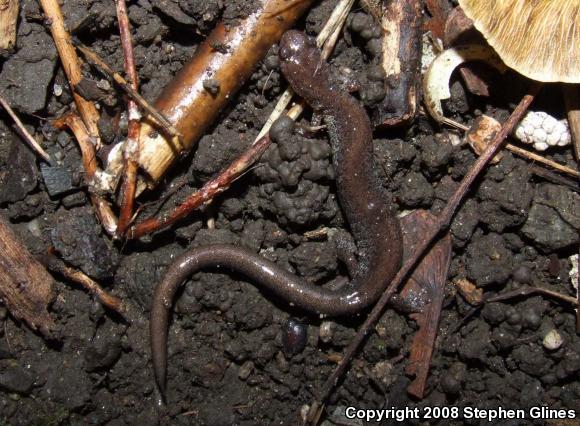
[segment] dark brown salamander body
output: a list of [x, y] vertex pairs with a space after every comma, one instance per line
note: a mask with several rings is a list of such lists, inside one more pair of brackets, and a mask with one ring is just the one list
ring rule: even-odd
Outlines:
[[376, 300], [399, 269], [402, 256], [402, 238], [399, 222], [392, 213], [386, 196], [373, 170], [373, 145], [370, 121], [362, 106], [352, 97], [330, 84], [327, 64], [321, 61], [320, 52], [306, 36], [296, 31], [288, 31], [280, 42], [281, 67], [284, 75], [296, 92], [314, 108], [325, 115], [331, 140], [339, 199], [357, 243], [358, 253], [358, 267], [348, 285], [334, 291], [311, 284], [248, 249], [226, 245], [217, 245], [194, 248], [181, 256], [169, 267], [164, 279], [157, 287], [154, 294], [150, 326], [153, 364], [157, 383], [163, 394], [165, 386], [169, 311], [176, 291], [188, 276], [206, 267], [219, 267], [241, 273], [286, 301], [309, 311], [332, 316], [356, 313]]

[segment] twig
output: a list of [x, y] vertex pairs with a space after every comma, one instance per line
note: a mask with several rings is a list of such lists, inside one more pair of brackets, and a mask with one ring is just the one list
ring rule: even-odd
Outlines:
[[497, 302], [510, 299], [515, 297], [526, 296], [536, 294], [541, 294], [549, 296], [564, 301], [573, 305], [574, 306], [578, 306], [578, 300], [574, 297], [564, 295], [554, 291], [538, 287], [523, 286], [515, 290], [511, 291], [498, 295], [484, 299], [482, 305], [486, 303]]
[[97, 164], [95, 147], [87, 130], [83, 123], [77, 115], [71, 113], [54, 121], [53, 125], [58, 128], [68, 127], [73, 132], [81, 150], [81, 155], [85, 172], [85, 180], [89, 188], [92, 203], [96, 213], [104, 228], [109, 235], [115, 237], [117, 228], [117, 220], [109, 205], [102, 197], [92, 190], [92, 185], [93, 179], [99, 170]]
[[0, 49], [7, 50], [11, 49], [15, 46], [17, 31], [16, 32], [19, 4], [19, 0], [3, 0], [0, 4]]
[[61, 9], [57, 0], [39, 0], [49, 23], [51, 32], [63, 66], [64, 71], [68, 79], [78, 111], [87, 129], [90, 136], [92, 137], [97, 149], [101, 148], [98, 127], [99, 114], [94, 104], [86, 100], [76, 92], [75, 87], [81, 82], [82, 78], [79, 59], [71, 42], [69, 34], [66, 29]]
[[60, 274], [66, 278], [80, 284], [99, 300], [103, 305], [113, 310], [125, 318], [126, 318], [126, 308], [122, 300], [115, 296], [110, 294], [101, 288], [101, 286], [81, 271], [72, 268], [68, 266], [62, 261], [54, 255], [48, 254], [39, 258], [39, 261], [47, 267], [51, 271]]
[[180, 135], [176, 128], [153, 106], [146, 101], [139, 93], [132, 88], [130, 83], [124, 79], [121, 75], [112, 70], [98, 55], [86, 46], [80, 43], [76, 43], [76, 47], [83, 55], [86, 60], [111, 79], [135, 102], [145, 111], [148, 118], [155, 122], [156, 125], [160, 126], [163, 131], [173, 138], [179, 138]]
[[565, 186], [578, 193], [580, 193], [580, 181], [577, 179], [569, 178], [567, 177], [549, 170], [543, 167], [535, 165], [531, 165], [531, 172], [535, 175], [540, 177], [550, 182], [555, 183], [559, 185]]
[[569, 167], [560, 164], [539, 155], [511, 144], [506, 144], [506, 149], [522, 157], [527, 158], [541, 164], [546, 165], [556, 170], [574, 177], [580, 178], [580, 172]]
[[316, 418], [322, 408], [324, 403], [350, 363], [354, 355], [366, 336], [382, 314], [386, 305], [393, 294], [400, 285], [409, 275], [425, 251], [444, 230], [448, 229], [452, 219], [460, 203], [475, 180], [489, 161], [498, 151], [506, 138], [523, 115], [541, 87], [540, 83], [535, 83], [526, 97], [525, 95], [495, 137], [493, 141], [479, 158], [475, 162], [471, 169], [464, 177], [458, 188], [450, 198], [446, 206], [437, 218], [434, 226], [426, 232], [422, 241], [418, 243], [412, 255], [405, 262], [402, 267], [374, 307], [348, 347], [343, 358], [340, 363], [326, 381], [322, 388], [318, 399], [312, 404], [309, 415], [311, 419]]
[[19, 118], [6, 101], [0, 95], [0, 105], [3, 107], [13, 120], [17, 128], [25, 140], [30, 146], [33, 150], [36, 153], [43, 158], [46, 162], [51, 163], [50, 157], [27, 130]]
[[[134, 203], [136, 191], [138, 166], [139, 148], [140, 120], [141, 116], [136, 103], [130, 99], [127, 106], [129, 120], [128, 127], [127, 138], [124, 145], [123, 157], [124, 161], [124, 172], [122, 188], [122, 199], [117, 231], [118, 235], [123, 235], [132, 220], [134, 212]], [[125, 72], [131, 82], [131, 87], [136, 93], [138, 89], [138, 78], [136, 70], [130, 29], [125, 0], [116, 0], [117, 13], [122, 47], [123, 47]]]
[[127, 238], [131, 239], [139, 237], [169, 226], [188, 215], [193, 210], [210, 201], [218, 194], [225, 191], [231, 184], [235, 180], [246, 171], [247, 167], [255, 162], [260, 157], [270, 144], [270, 137], [267, 135], [261, 138], [258, 142], [254, 144], [216, 177], [205, 183], [201, 189], [192, 194], [170, 214], [161, 218], [150, 218], [130, 228], [127, 234]]

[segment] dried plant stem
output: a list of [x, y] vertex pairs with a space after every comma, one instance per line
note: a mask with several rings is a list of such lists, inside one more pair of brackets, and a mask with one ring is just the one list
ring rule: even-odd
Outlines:
[[[122, 188], [122, 199], [117, 231], [118, 235], [123, 235], [132, 220], [134, 212], [134, 202], [136, 193], [139, 149], [140, 120], [141, 116], [139, 112], [137, 104], [130, 98], [127, 106], [129, 121], [127, 138], [124, 145], [123, 157], [124, 163], [124, 172]], [[136, 70], [129, 22], [125, 0], [116, 0], [117, 13], [122, 47], [123, 47], [125, 72], [130, 81], [131, 87], [136, 93], [138, 89], [138, 78]]]
[[6, 101], [0, 95], [0, 104], [13, 120], [17, 128], [23, 137], [33, 150], [36, 153], [49, 163], [51, 163], [50, 157], [27, 130], [19, 118]]
[[98, 127], [99, 114], [94, 104], [86, 100], [76, 92], [75, 86], [80, 83], [82, 78], [79, 59], [71, 42], [70, 35], [66, 29], [61, 9], [57, 0], [39, 0], [50, 25], [50, 29], [66, 75], [71, 87], [76, 106], [90, 136], [92, 137], [97, 149], [100, 147], [100, 141]]
[[76, 48], [83, 54], [84, 58], [94, 66], [101, 72], [111, 79], [135, 102], [146, 112], [147, 118], [151, 120], [172, 138], [179, 138], [180, 136], [176, 128], [153, 106], [144, 99], [137, 91], [132, 88], [130, 83], [124, 79], [121, 75], [112, 70], [96, 53], [83, 44], [77, 43]]
[[488, 303], [497, 302], [510, 299], [515, 297], [526, 296], [536, 294], [540, 294], [549, 296], [566, 302], [574, 306], [578, 306], [579, 304], [578, 300], [574, 297], [565, 295], [554, 291], [538, 287], [525, 286], [518, 289], [494, 296], [495, 297], [486, 298], [483, 303]]
[[58, 128], [67, 127], [72, 131], [79, 145], [85, 173], [85, 180], [89, 188], [92, 203], [96, 213], [104, 228], [109, 235], [115, 237], [117, 228], [117, 219], [110, 206], [100, 195], [90, 190], [93, 179], [98, 171], [95, 147], [82, 120], [76, 114], [68, 114], [53, 122], [53, 125]]
[[542, 156], [519, 147], [511, 144], [506, 144], [506, 149], [520, 156], [542, 164], [550, 167], [558, 171], [580, 179], [580, 172], [569, 167], [560, 164], [546, 158]]
[[447, 230], [460, 203], [475, 180], [490, 160], [500, 149], [505, 139], [520, 120], [541, 87], [539, 83], [532, 87], [529, 94], [523, 97], [518, 105], [504, 124], [490, 145], [476, 161], [464, 178], [456, 191], [450, 198], [444, 209], [437, 218], [433, 227], [428, 230], [421, 241], [414, 250], [376, 304], [364, 322], [346, 350], [345, 354], [340, 363], [326, 381], [321, 390], [318, 400], [312, 404], [310, 412], [310, 419], [316, 418], [334, 387], [342, 376], [366, 336], [379, 319], [390, 298], [400, 285], [410, 274], [428, 247], [430, 247], [437, 237]]
[[0, 49], [8, 50], [13, 48], [16, 42], [16, 38], [17, 30], [16, 32], [19, 4], [19, 0], [4, 0], [0, 2]]
[[167, 227], [185, 217], [192, 211], [209, 202], [218, 194], [225, 191], [231, 184], [235, 180], [245, 172], [248, 166], [252, 164], [260, 157], [270, 144], [270, 139], [268, 135], [264, 135], [258, 142], [254, 144], [216, 177], [205, 183], [201, 189], [192, 194], [169, 215], [159, 218], [150, 218], [130, 228], [126, 238], [133, 239]]
[[[141, 135], [141, 150], [139, 158], [140, 168], [150, 188], [155, 185], [179, 156], [193, 147], [252, 73], [256, 64], [266, 55], [273, 43], [277, 42], [285, 31], [308, 9], [314, 0], [260, 0], [252, 3], [256, 6], [253, 12], [233, 25], [218, 23], [203, 43], [198, 46], [195, 54], [165, 88], [155, 102], [155, 106], [172, 122], [182, 135], [181, 143], [177, 145], [158, 132], [146, 121], [142, 124]], [[208, 90], [207, 82], [215, 85], [216, 90]]]
[[76, 270], [68, 266], [54, 255], [50, 254], [40, 258], [39, 260], [51, 271], [60, 274], [64, 277], [81, 285], [93, 295], [105, 306], [113, 310], [125, 318], [126, 312], [126, 308], [122, 300], [117, 297], [106, 292], [100, 285], [85, 274], [82, 271]]

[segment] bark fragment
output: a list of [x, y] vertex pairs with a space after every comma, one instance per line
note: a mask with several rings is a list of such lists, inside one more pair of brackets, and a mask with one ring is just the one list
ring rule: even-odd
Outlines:
[[39, 262], [33, 258], [26, 248], [19, 240], [6, 220], [0, 216], [0, 298], [13, 316], [26, 322], [30, 328], [41, 333], [48, 338], [52, 337], [55, 325], [47, 310], [48, 306], [53, 301], [53, 278]]
[[389, 3], [384, 12], [381, 24], [383, 32], [382, 51], [382, 66], [386, 74], [385, 87], [385, 97], [382, 103], [373, 113], [373, 121], [375, 125], [394, 126], [404, 124], [413, 120], [417, 113], [419, 100], [418, 96], [421, 79], [420, 74], [422, 22], [422, 12], [423, 2], [419, 0], [394, 0]]

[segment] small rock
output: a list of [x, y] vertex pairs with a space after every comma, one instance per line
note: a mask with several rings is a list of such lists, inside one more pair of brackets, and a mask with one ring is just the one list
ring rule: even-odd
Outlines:
[[0, 90], [8, 103], [15, 109], [27, 113], [34, 113], [40, 110], [45, 106], [48, 92], [48, 88], [53, 78], [53, 71], [56, 64], [56, 51], [52, 38], [45, 30], [43, 26], [35, 24], [30, 24], [33, 31], [25, 37], [19, 37], [18, 42], [19, 50], [4, 62], [0, 76]]
[[468, 278], [476, 283], [478, 287], [483, 287], [494, 284], [504, 284], [509, 278], [513, 269], [513, 255], [511, 251], [506, 248], [502, 237], [495, 233], [491, 233], [481, 237], [471, 243], [468, 249], [467, 266]]
[[319, 336], [321, 341], [325, 343], [330, 343], [332, 340], [334, 332], [334, 322], [330, 321], [323, 321], [320, 326], [319, 331]]
[[254, 363], [251, 361], [245, 361], [240, 368], [238, 373], [238, 377], [242, 380], [246, 380], [250, 375], [254, 369]]
[[393, 384], [397, 377], [393, 372], [394, 368], [392, 364], [386, 361], [380, 361], [373, 366], [371, 371], [373, 379], [387, 387]]
[[59, 211], [55, 218], [56, 223], [51, 233], [51, 239], [54, 246], [66, 262], [81, 269], [88, 275], [95, 279], [100, 280], [110, 278], [117, 268], [119, 260], [117, 252], [101, 236], [101, 227], [97, 224], [93, 212], [89, 209], [74, 209], [69, 211]]
[[547, 333], [544, 338], [542, 342], [545, 348], [551, 351], [555, 350], [561, 347], [564, 341], [562, 337], [556, 329], [553, 329]]
[[72, 175], [71, 171], [67, 167], [59, 166], [51, 166], [41, 162], [40, 168], [47, 191], [51, 197], [55, 197], [74, 189]]
[[562, 186], [545, 184], [537, 189], [527, 220], [522, 229], [522, 233], [528, 238], [534, 241], [543, 252], [548, 253], [577, 244], [580, 238], [577, 230], [580, 228], [580, 215], [578, 207], [580, 203], [580, 196], [572, 191]]
[[9, 152], [9, 163], [6, 175], [0, 175], [0, 204], [9, 203], [13, 203], [25, 199], [28, 193], [32, 192], [37, 187], [37, 171], [34, 154], [20, 140], [12, 139]]
[[91, 372], [101, 370], [107, 370], [115, 364], [121, 355], [121, 343], [119, 339], [112, 338], [110, 339], [101, 339], [97, 338], [87, 350], [84, 355], [85, 361], [85, 367], [86, 371]]
[[[363, 426], [363, 420], [356, 418], [353, 419], [346, 416], [346, 412], [347, 408], [346, 406], [337, 406], [333, 412], [331, 416], [332, 421], [326, 420], [320, 424], [323, 426], [341, 425], [348, 426]], [[305, 410], [306, 414], [309, 411]], [[349, 412], [349, 414], [353, 414]], [[309, 408], [308, 406], [305, 407]]]
[[0, 387], [9, 392], [14, 392], [22, 394], [29, 394], [33, 386], [33, 378], [25, 370], [20, 367], [15, 365], [11, 365], [0, 374]]

